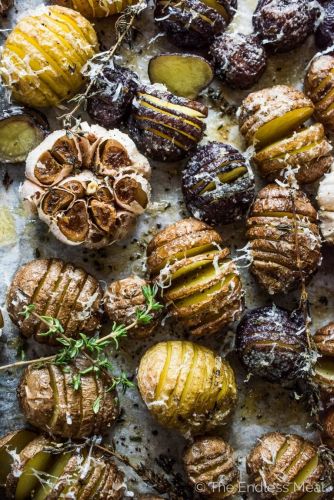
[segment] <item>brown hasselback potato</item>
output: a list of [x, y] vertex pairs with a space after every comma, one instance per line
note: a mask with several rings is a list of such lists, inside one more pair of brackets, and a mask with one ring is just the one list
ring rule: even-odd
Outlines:
[[233, 371], [229, 364], [217, 355], [213, 351], [202, 346], [188, 341], [168, 341], [156, 344], [145, 353], [140, 362], [137, 375], [139, 391], [145, 403], [152, 414], [158, 420], [161, 425], [179, 430], [182, 434], [200, 434], [209, 430], [221, 427], [233, 408], [236, 398], [237, 390]]
[[247, 35], [236, 33], [225, 33], [215, 38], [210, 49], [210, 53], [212, 58], [216, 76], [232, 88], [243, 89], [251, 88], [260, 78], [265, 70], [267, 62], [266, 52], [255, 34]]
[[248, 146], [252, 144], [259, 150], [285, 137], [291, 133], [312, 116], [314, 109], [312, 101], [306, 97], [303, 93], [289, 86], [283, 85], [272, 86], [249, 94], [243, 101], [239, 111], [239, 126], [241, 132], [245, 137]]
[[315, 105], [315, 116], [329, 131], [334, 132], [334, 56], [330, 54], [317, 56], [311, 63], [308, 69], [305, 80], [305, 91]]
[[222, 328], [239, 317], [243, 308], [243, 291], [241, 281], [236, 266], [229, 256], [229, 250], [223, 247], [222, 238], [216, 231], [206, 224], [198, 220], [190, 218], [176, 222], [158, 233], [151, 241], [147, 248], [147, 267], [152, 279], [164, 288], [162, 299], [169, 307], [172, 314], [179, 319], [192, 335], [197, 336], [207, 335], [219, 332]]
[[[50, 364], [44, 366], [32, 365], [25, 369], [18, 388], [18, 396], [22, 410], [27, 421], [42, 431], [59, 437], [77, 439], [106, 433], [119, 415], [119, 405], [116, 391], [107, 390], [113, 382], [105, 375], [97, 377], [93, 373], [80, 374], [90, 364], [84, 359], [77, 359], [73, 364], [67, 365], [66, 370], [61, 366]], [[79, 375], [81, 382], [79, 389], [75, 389], [74, 382]], [[98, 398], [100, 402], [98, 411], [92, 407]]]
[[6, 492], [6, 498], [20, 500], [32, 498], [36, 500], [56, 500], [61, 498], [122, 500], [125, 492], [124, 475], [115, 465], [93, 449], [73, 446], [69, 446], [68, 441], [65, 445], [24, 430], [19, 430], [0, 439], [1, 473], [1, 484], [5, 486]]
[[261, 37], [266, 48], [274, 52], [284, 52], [289, 51], [303, 43], [306, 39], [315, 29], [315, 23], [317, 18], [320, 14], [320, 7], [317, 2], [306, 0], [259, 0], [257, 7], [253, 16], [253, 24], [256, 31]]
[[321, 393], [327, 399], [328, 395], [330, 398], [334, 397], [334, 323], [330, 323], [317, 331], [314, 337], [314, 343], [320, 355], [315, 365], [314, 370], [315, 373], [314, 378], [315, 383], [318, 385]]
[[[134, 275], [124, 279], [116, 281], [110, 284], [107, 289], [104, 296], [104, 307], [109, 319], [113, 322], [127, 326], [136, 321], [136, 312], [137, 308], [145, 309], [146, 303], [142, 288], [148, 285], [148, 282]], [[129, 331], [128, 336], [139, 339], [149, 337], [153, 332], [157, 326], [159, 317], [158, 311], [154, 311], [150, 313], [153, 317], [149, 324], [143, 325], [138, 325]]]
[[280, 497], [284, 491], [284, 500], [296, 500], [304, 497], [305, 492], [314, 490], [320, 482], [325, 471], [318, 449], [314, 444], [297, 435], [287, 435], [276, 432], [266, 434], [260, 438], [258, 443], [252, 450], [247, 459], [247, 469], [251, 483], [258, 487], [257, 491], [262, 490], [258, 497], [265, 499], [276, 499]]
[[63, 326], [65, 335], [69, 337], [76, 337], [79, 332], [93, 334], [99, 328], [102, 314], [101, 310], [102, 290], [97, 280], [83, 269], [59, 259], [37, 259], [22, 266], [17, 272], [9, 288], [7, 296], [7, 310], [13, 322], [19, 327], [22, 334], [26, 337], [34, 337], [38, 342], [59, 345], [54, 337], [39, 335], [48, 329], [40, 320], [32, 315], [27, 320], [20, 314], [24, 307], [30, 304], [36, 305], [34, 310], [37, 314], [56, 317]]
[[332, 322], [327, 325], [319, 329], [316, 333], [313, 338], [315, 345], [319, 353], [324, 356], [329, 356], [334, 358], [334, 322]]
[[260, 190], [251, 209], [247, 224], [247, 235], [249, 242], [249, 249], [251, 261], [251, 270], [261, 285], [271, 294], [282, 292], [284, 293], [297, 286], [303, 280], [308, 281], [321, 262], [321, 240], [317, 224], [317, 213], [307, 197], [302, 191], [292, 188], [286, 188], [275, 184], [271, 184]]
[[158, 89], [154, 86], [146, 86], [145, 88], [139, 89], [133, 102], [129, 125], [130, 134], [140, 150], [153, 159], [160, 161], [175, 161], [183, 158], [196, 147], [197, 143], [202, 139], [205, 128], [204, 120], [208, 112], [207, 107], [201, 103], [177, 96], [167, 91]]
[[237, 493], [239, 485], [239, 478], [240, 474], [233, 455], [233, 450], [228, 443], [219, 437], [200, 437], [195, 440], [185, 451], [183, 458], [184, 467], [190, 484], [202, 495], [208, 498], [217, 500], [230, 497]]

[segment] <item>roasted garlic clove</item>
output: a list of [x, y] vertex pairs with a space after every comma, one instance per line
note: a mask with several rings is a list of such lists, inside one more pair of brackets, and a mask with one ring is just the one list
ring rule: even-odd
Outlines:
[[[51, 363], [45, 366], [32, 365], [25, 369], [18, 388], [18, 396], [25, 418], [33, 425], [43, 432], [56, 436], [74, 439], [85, 438], [89, 436], [105, 434], [119, 416], [119, 405], [116, 392], [108, 390], [113, 381], [103, 373], [98, 377], [91, 373], [80, 375], [81, 383], [79, 389], [74, 389], [73, 382], [77, 375], [89, 366], [89, 362], [84, 358], [78, 359], [66, 368]], [[99, 398], [100, 403], [98, 411], [93, 408], [95, 401]]]
[[243, 101], [239, 111], [239, 125], [241, 133], [245, 136], [246, 141], [248, 145], [254, 145], [257, 151], [285, 137], [297, 129], [312, 116], [314, 109], [312, 101], [306, 97], [303, 93], [291, 87], [284, 85], [278, 85], [273, 87], [263, 89], [249, 94]]
[[321, 261], [321, 240], [317, 224], [317, 213], [307, 197], [302, 191], [274, 184], [270, 184], [260, 191], [251, 209], [250, 215], [247, 221], [247, 237], [249, 241], [249, 255], [252, 263], [251, 270], [261, 285], [271, 294], [282, 292], [284, 293], [297, 286], [303, 281], [308, 281], [315, 272]]
[[291, 313], [273, 304], [272, 306], [263, 307], [247, 312], [238, 326], [236, 338], [236, 348], [240, 359], [248, 372], [265, 378], [271, 381], [283, 383], [307, 376], [311, 368], [307, 363], [307, 338], [305, 324], [302, 315], [295, 312]]
[[138, 370], [138, 385], [142, 398], [150, 411], [162, 425], [179, 430], [182, 434], [199, 434], [205, 431], [222, 426], [226, 418], [230, 413], [234, 405], [236, 397], [236, 388], [233, 370], [229, 364], [209, 349], [191, 342], [183, 341], [169, 341], [159, 343], [149, 349], [142, 358]]
[[172, 314], [195, 336], [202, 336], [217, 333], [225, 326], [239, 317], [243, 308], [243, 291], [239, 274], [227, 248], [223, 248], [222, 238], [216, 231], [201, 221], [191, 218], [181, 220], [159, 232], [148, 245], [147, 252], [147, 265], [151, 278], [157, 282], [163, 289], [162, 299], [169, 308]]
[[199, 146], [195, 153], [187, 163], [182, 176], [182, 189], [187, 208], [191, 215], [210, 224], [225, 224], [237, 221], [245, 215], [254, 197], [254, 177], [249, 165], [244, 156], [231, 146], [226, 144], [215, 142], [211, 142], [203, 146]]
[[140, 149], [151, 158], [160, 161], [175, 161], [183, 158], [196, 147], [197, 143], [202, 139], [205, 128], [204, 120], [208, 112], [207, 107], [198, 102], [173, 95], [161, 86], [149, 86], [139, 89], [132, 104], [129, 128], [130, 134]]
[[189, 483], [193, 486], [195, 491], [200, 491], [201, 495], [208, 498], [217, 499], [217, 500], [230, 497], [238, 493], [239, 485], [239, 478], [240, 474], [233, 455], [234, 451], [229, 444], [219, 437], [209, 437], [204, 437], [196, 438], [193, 443], [186, 448], [183, 457], [183, 462], [185, 470]]
[[100, 308], [102, 297], [102, 290], [97, 280], [81, 268], [65, 262], [59, 259], [37, 259], [22, 266], [15, 275], [7, 293], [7, 310], [13, 322], [19, 327], [22, 334], [26, 337], [33, 337], [39, 342], [60, 345], [53, 336], [40, 336], [46, 329], [45, 325], [32, 314], [27, 320], [20, 314], [25, 306], [34, 304], [36, 314], [55, 317], [61, 322], [66, 336], [75, 338], [79, 332], [93, 334], [99, 328], [102, 314]]
[[298, 182], [303, 183], [310, 183], [315, 181], [322, 177], [329, 169], [333, 161], [331, 153], [333, 148], [326, 138], [322, 124], [317, 123], [299, 131], [297, 131], [288, 137], [274, 143], [258, 151], [253, 158], [254, 163], [258, 166], [260, 172], [263, 177], [268, 177], [272, 179], [280, 175], [289, 175], [290, 172], [285, 169], [292, 169], [294, 175]]
[[[103, 301], [105, 310], [110, 320], [115, 323], [127, 326], [136, 321], [137, 309], [146, 309], [146, 300], [143, 291], [143, 287], [148, 285], [148, 282], [134, 275], [127, 278], [113, 282], [108, 287], [105, 293]], [[128, 336], [139, 339], [151, 336], [157, 326], [159, 318], [159, 312], [155, 311], [149, 313], [153, 317], [148, 324], [139, 324], [130, 330]]]
[[333, 166], [330, 172], [324, 176], [319, 185], [317, 197], [317, 201], [320, 208], [318, 214], [319, 214], [320, 226], [321, 232], [324, 240], [330, 244], [334, 244], [334, 171]]
[[315, 56], [309, 67], [305, 79], [305, 91], [312, 101], [315, 107], [315, 116], [329, 131], [334, 132], [334, 56], [330, 54]]
[[258, 487], [257, 491], [261, 491], [259, 497], [265, 499], [275, 499], [280, 497], [284, 491], [284, 499], [289, 500], [296, 500], [304, 497], [305, 491], [314, 492], [321, 481], [325, 471], [318, 448], [314, 444], [300, 436], [292, 434], [287, 435], [278, 432], [274, 432], [263, 435], [250, 453], [247, 459], [247, 469], [251, 483]]
[[53, 133], [37, 148], [29, 154], [27, 159], [26, 174], [27, 179], [22, 188], [21, 195], [26, 204], [35, 209], [41, 219], [49, 226], [52, 233], [61, 241], [67, 244], [98, 248], [111, 244], [121, 238], [127, 237], [133, 228], [136, 216], [144, 212], [149, 202], [151, 190], [148, 180], [150, 176], [150, 166], [145, 157], [140, 154], [132, 140], [126, 135], [118, 130], [108, 131], [97, 125], [91, 126], [83, 122], [79, 132], [61, 130]]

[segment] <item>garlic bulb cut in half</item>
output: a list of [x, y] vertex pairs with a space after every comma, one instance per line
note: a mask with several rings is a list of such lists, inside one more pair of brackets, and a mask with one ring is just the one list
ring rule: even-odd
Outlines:
[[26, 163], [26, 179], [21, 190], [21, 195], [24, 201], [49, 227], [54, 236], [64, 243], [71, 245], [80, 245], [90, 248], [104, 247], [129, 236], [138, 216], [144, 212], [149, 202], [151, 189], [149, 182], [151, 170], [148, 160], [139, 152], [131, 139], [119, 130], [107, 130], [97, 125], [90, 126], [83, 122], [79, 131], [58, 130], [49, 135], [40, 145], [29, 154]]

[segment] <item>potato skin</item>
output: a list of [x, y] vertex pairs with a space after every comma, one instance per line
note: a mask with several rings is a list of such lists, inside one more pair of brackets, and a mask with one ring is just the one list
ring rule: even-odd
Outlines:
[[315, 39], [317, 47], [321, 49], [326, 49], [333, 44], [334, 40], [334, 4], [333, 0], [322, 0], [321, 4], [324, 11], [322, 19], [316, 31], [315, 35]]
[[334, 449], [334, 406], [333, 406], [324, 414], [322, 418], [323, 434], [327, 444], [330, 448]]
[[[325, 468], [320, 458], [318, 449], [314, 444], [297, 435], [293, 434], [288, 435], [276, 432], [263, 435], [251, 451], [246, 461], [247, 469], [251, 483], [259, 487], [262, 485], [263, 493], [259, 493], [259, 498], [271, 500], [277, 498], [279, 492], [284, 491], [286, 500], [296, 500], [303, 497], [304, 491], [287, 492], [287, 488], [296, 478], [301, 470], [313, 459], [318, 455], [319, 459], [318, 463], [314, 469], [303, 483], [304, 489], [315, 487], [322, 478]], [[284, 453], [277, 459], [278, 454], [280, 450]], [[266, 484], [267, 488], [263, 487]]]
[[151, 241], [147, 248], [147, 267], [152, 280], [163, 286], [164, 290], [161, 299], [169, 308], [172, 315], [176, 317], [193, 336], [205, 336], [217, 333], [225, 326], [239, 317], [244, 305], [242, 283], [237, 269], [234, 262], [229, 257], [229, 250], [224, 248], [221, 236], [207, 224], [196, 219], [189, 218], [181, 220], [159, 232]]
[[284, 293], [294, 288], [300, 284], [301, 279], [308, 281], [315, 272], [321, 261], [321, 240], [317, 222], [317, 213], [307, 197], [302, 191], [283, 187], [273, 184], [269, 184], [259, 192], [251, 209], [247, 224], [247, 231], [246, 235], [249, 241], [249, 249], [251, 261], [251, 271], [269, 294]]
[[169, 341], [158, 343], [147, 351], [141, 359], [137, 377], [139, 390], [144, 402], [154, 417], [164, 426], [176, 429], [183, 434], [197, 434], [220, 427], [233, 408], [236, 398], [237, 391], [233, 371], [229, 364], [209, 349], [194, 343], [186, 341]]
[[240, 360], [249, 372], [274, 382], [285, 383], [307, 375], [306, 370], [307, 339], [305, 322], [301, 314], [297, 312], [290, 313], [284, 309], [273, 305], [248, 311], [238, 325], [236, 337], [236, 347]]
[[65, 262], [59, 259], [37, 259], [24, 265], [17, 271], [7, 292], [7, 310], [13, 322], [19, 327], [22, 334], [26, 337], [34, 337], [38, 342], [59, 345], [54, 336], [42, 336], [38, 334], [46, 331], [46, 326], [33, 316], [26, 320], [19, 314], [25, 305], [34, 304], [36, 313], [40, 315], [56, 316], [63, 325], [65, 334], [70, 337], [76, 337], [79, 332], [93, 334], [99, 328], [102, 315], [100, 308], [102, 297], [102, 290], [97, 280], [81, 268]]
[[234, 450], [221, 437], [197, 437], [193, 443], [186, 448], [184, 452], [183, 459], [184, 468], [189, 482], [197, 492], [196, 485], [201, 485], [201, 495], [214, 500], [218, 500], [232, 496], [238, 491], [240, 473], [234, 459]]
[[315, 22], [320, 13], [320, 9], [317, 7], [315, 2], [309, 2], [309, 0], [259, 0], [253, 16], [253, 25], [256, 31], [262, 39], [266, 47], [273, 52], [287, 52], [302, 44], [306, 39], [315, 29]]
[[[255, 192], [254, 187], [254, 177], [247, 161], [242, 154], [230, 145], [217, 142], [209, 142], [208, 144], [198, 147], [195, 153], [187, 163], [182, 175], [182, 189], [187, 208], [191, 215], [210, 224], [226, 224], [240, 220], [244, 216], [253, 200]], [[219, 174], [223, 175], [240, 167], [246, 170], [231, 182], [222, 183], [219, 179]], [[215, 188], [202, 193], [206, 186], [213, 181]]]
[[334, 357], [334, 322], [330, 322], [330, 323], [323, 327], [317, 330], [313, 338], [313, 340], [318, 351], [321, 355], [326, 356]]

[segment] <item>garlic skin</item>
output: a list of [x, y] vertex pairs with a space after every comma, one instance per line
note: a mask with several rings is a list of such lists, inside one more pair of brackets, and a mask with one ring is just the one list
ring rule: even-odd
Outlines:
[[317, 201], [320, 208], [318, 213], [320, 222], [320, 227], [322, 235], [327, 242], [334, 245], [334, 166], [332, 163], [331, 171], [323, 177], [319, 185], [318, 193], [317, 197]]
[[54, 236], [65, 244], [90, 248], [101, 248], [128, 237], [134, 226], [137, 216], [144, 212], [150, 201], [151, 188], [149, 181], [151, 170], [149, 162], [137, 149], [133, 141], [125, 134], [117, 129], [107, 130], [100, 126], [82, 123], [79, 131], [58, 130], [49, 135], [43, 142], [28, 155], [26, 163], [26, 180], [21, 189], [21, 196], [26, 207], [32, 212], [37, 213], [40, 219], [47, 224]]

